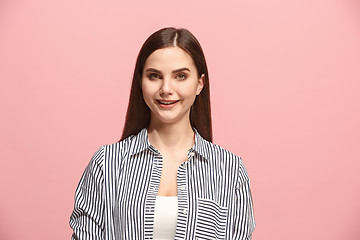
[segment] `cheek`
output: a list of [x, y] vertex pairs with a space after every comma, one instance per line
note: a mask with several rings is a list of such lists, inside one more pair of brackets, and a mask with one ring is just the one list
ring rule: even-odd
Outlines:
[[158, 91], [157, 90], [156, 86], [153, 84], [149, 84], [146, 82], [145, 81], [142, 85], [142, 92], [144, 101], [148, 104], [146, 105], [148, 105], [152, 103], [153, 99], [157, 97], [156, 95]]
[[145, 101], [145, 103], [147, 99], [149, 94], [148, 91], [147, 87], [142, 84], [141, 87], [143, 97]]
[[184, 98], [191, 99], [196, 97], [197, 87], [197, 85], [193, 84], [189, 84], [188, 86], [181, 88], [181, 93], [180, 93]]
[[142, 90], [144, 97], [145, 95], [148, 96], [151, 94], [152, 90], [152, 86], [146, 82], [143, 82], [142, 85]]

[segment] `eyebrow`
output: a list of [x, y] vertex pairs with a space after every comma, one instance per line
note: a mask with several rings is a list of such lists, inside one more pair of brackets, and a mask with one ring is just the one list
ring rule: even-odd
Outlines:
[[[174, 73], [175, 73], [183, 71], [187, 71], [191, 72], [188, 68], [184, 67], [182, 68], [177, 69], [171, 72]], [[149, 68], [145, 71], [148, 72], [153, 72], [160, 73], [162, 72], [158, 70], [153, 68]]]

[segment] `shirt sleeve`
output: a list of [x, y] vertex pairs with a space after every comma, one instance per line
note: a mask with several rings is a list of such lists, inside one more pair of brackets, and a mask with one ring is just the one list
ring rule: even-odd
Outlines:
[[85, 170], [76, 189], [74, 209], [70, 218], [70, 225], [73, 230], [72, 240], [95, 240], [103, 239], [104, 232], [104, 219], [103, 215], [104, 211], [103, 188], [104, 179], [102, 166], [104, 155], [104, 145], [98, 150], [96, 151]]
[[250, 187], [250, 181], [248, 177], [245, 169], [241, 161], [240, 168], [240, 172], [239, 172], [237, 185], [235, 191], [236, 198], [235, 203], [235, 212], [236, 210], [235, 216], [233, 240], [251, 240], [252, 236], [252, 232], [254, 231], [256, 225], [254, 217], [252, 197]]

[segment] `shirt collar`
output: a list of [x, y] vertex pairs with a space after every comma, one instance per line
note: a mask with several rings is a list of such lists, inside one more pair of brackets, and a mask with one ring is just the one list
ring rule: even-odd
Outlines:
[[[148, 137], [147, 129], [143, 128], [138, 134], [134, 136], [131, 146], [130, 155], [133, 155], [143, 151], [146, 149], [150, 149], [152, 151], [156, 151], [156, 150], [150, 143]], [[206, 150], [208, 146], [208, 144], [212, 144], [211, 143], [204, 139], [194, 127], [193, 129], [195, 133], [195, 141], [193, 147], [188, 151], [191, 152], [195, 152], [202, 156], [204, 159], [208, 160], [209, 158], [209, 152]]]

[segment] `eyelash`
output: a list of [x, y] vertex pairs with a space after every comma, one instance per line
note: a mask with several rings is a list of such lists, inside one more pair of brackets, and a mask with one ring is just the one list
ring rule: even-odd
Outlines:
[[[160, 78], [158, 74], [152, 73], [151, 74], [150, 73], [148, 77], [150, 80], [154, 80], [156, 78]], [[155, 77], [155, 78], [154, 79], [154, 77]]]
[[187, 75], [183, 73], [181, 73], [177, 75], [177, 77], [182, 76], [184, 77], [178, 80], [185, 80], [187, 77]]
[[[155, 73], [152, 73], [148, 75], [148, 78], [151, 80], [157, 79], [161, 79], [160, 75]], [[175, 77], [179, 80], [185, 80], [187, 77], [187, 75], [183, 73], [180, 73]], [[181, 78], [180, 79], [177, 77], [181, 76]]]

